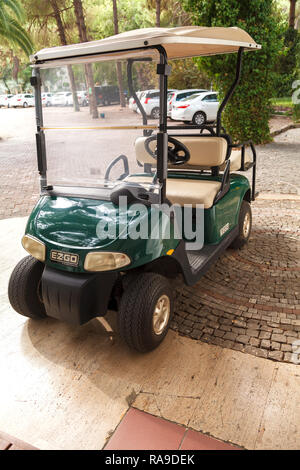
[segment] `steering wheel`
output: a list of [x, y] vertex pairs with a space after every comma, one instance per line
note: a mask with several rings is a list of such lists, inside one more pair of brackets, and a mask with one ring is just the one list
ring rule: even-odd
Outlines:
[[[178, 165], [185, 164], [190, 158], [190, 153], [187, 147], [182, 143], [176, 139], [168, 135], [168, 162], [174, 165]], [[157, 160], [157, 148], [153, 151], [150, 147], [150, 143], [155, 140], [157, 140], [157, 136], [155, 135], [147, 138], [144, 143], [146, 151], [148, 152], [150, 156]]]

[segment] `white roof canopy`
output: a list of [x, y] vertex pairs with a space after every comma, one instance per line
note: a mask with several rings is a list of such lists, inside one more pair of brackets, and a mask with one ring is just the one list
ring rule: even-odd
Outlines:
[[[183, 58], [197, 56], [204, 56], [237, 52], [240, 47], [247, 49], [259, 49], [262, 47], [257, 44], [248, 33], [241, 29], [236, 27], [215, 27], [187, 26], [186, 27], [168, 28], [148, 28], [135, 30], [123, 33], [100, 40], [84, 43], [43, 49], [30, 58], [33, 64], [42, 61], [53, 61], [66, 64], [72, 62], [77, 58], [79, 63], [83, 60], [90, 61], [91, 59], [90, 55], [97, 56], [94, 60], [102, 60], [100, 55], [104, 54], [106, 60], [115, 58], [126, 59], [130, 57], [145, 55], [152, 56], [150, 52], [141, 51], [142, 48], [161, 45], [165, 48], [169, 59]], [[140, 49], [139, 53], [133, 53], [132, 49]]]

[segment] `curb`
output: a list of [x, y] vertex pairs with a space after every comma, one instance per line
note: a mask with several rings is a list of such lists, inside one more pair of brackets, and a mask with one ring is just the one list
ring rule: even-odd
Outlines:
[[290, 124], [280, 129], [274, 131], [270, 133], [271, 137], [274, 137], [289, 130], [293, 129], [300, 128], [300, 123], [296, 123], [298, 124]]

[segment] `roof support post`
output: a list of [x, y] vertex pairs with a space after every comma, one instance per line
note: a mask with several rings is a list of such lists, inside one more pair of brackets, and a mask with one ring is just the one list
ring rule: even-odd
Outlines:
[[168, 153], [168, 145], [167, 122], [167, 105], [168, 83], [168, 76], [170, 73], [171, 69], [168, 63], [167, 55], [165, 49], [161, 46], [156, 46], [160, 54], [160, 62], [157, 66], [157, 73], [159, 76], [160, 104], [159, 123], [159, 131], [157, 135], [157, 174], [158, 180], [161, 185], [161, 203], [164, 203], [166, 199], [166, 183], [167, 175]]
[[242, 55], [244, 48], [240, 47], [238, 51], [236, 67], [236, 72], [235, 79], [227, 93], [224, 98], [218, 110], [217, 117], [217, 122], [216, 133], [218, 137], [219, 135], [220, 137], [222, 124], [221, 123], [222, 113], [227, 103], [230, 99], [232, 95], [239, 83], [241, 75], [242, 63]]
[[45, 135], [42, 129], [43, 125], [42, 98], [41, 95], [41, 82], [40, 71], [38, 67], [34, 67], [32, 72], [32, 76], [30, 80], [31, 84], [34, 88], [35, 92], [35, 109], [37, 130], [36, 135], [36, 143], [37, 153], [38, 169], [40, 176], [40, 186], [42, 193], [47, 185], [47, 167], [46, 152]]
[[[132, 95], [137, 105], [137, 106], [141, 113], [143, 121], [143, 125], [147, 125], [148, 122], [146, 113], [143, 106], [142, 106], [140, 101], [135, 91], [133, 86], [132, 67], [134, 61], [134, 59], [128, 59], [127, 64], [127, 68], [128, 86], [130, 94]], [[144, 136], [147, 136], [151, 134], [151, 132], [144, 130], [143, 132]], [[148, 59], [137, 59], [139, 60], [135, 60], [136, 61], [142, 62], [149, 61]]]

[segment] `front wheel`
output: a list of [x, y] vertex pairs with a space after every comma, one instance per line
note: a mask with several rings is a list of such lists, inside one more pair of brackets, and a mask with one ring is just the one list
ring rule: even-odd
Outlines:
[[23, 107], [26, 108], [28, 107], [28, 103], [26, 102], [24, 102]]
[[173, 311], [173, 297], [171, 288], [167, 279], [159, 274], [151, 273], [143, 273], [139, 277], [131, 278], [124, 291], [120, 304], [118, 316], [118, 324], [120, 334], [129, 346], [141, 352], [146, 352], [154, 349], [161, 343], [167, 334]]
[[38, 319], [46, 317], [46, 313], [44, 305], [41, 300], [40, 295], [40, 287], [41, 279], [44, 267], [43, 263], [42, 263], [31, 256], [26, 256], [17, 264], [12, 273], [9, 281], [8, 290], [8, 295], [10, 303], [14, 310], [20, 314], [29, 318]]
[[252, 224], [252, 213], [250, 203], [244, 200], [243, 199], [241, 206], [239, 216], [239, 220], [238, 225], [239, 233], [238, 235], [231, 245], [232, 248], [238, 249], [245, 245], [248, 241], [250, 237]]

